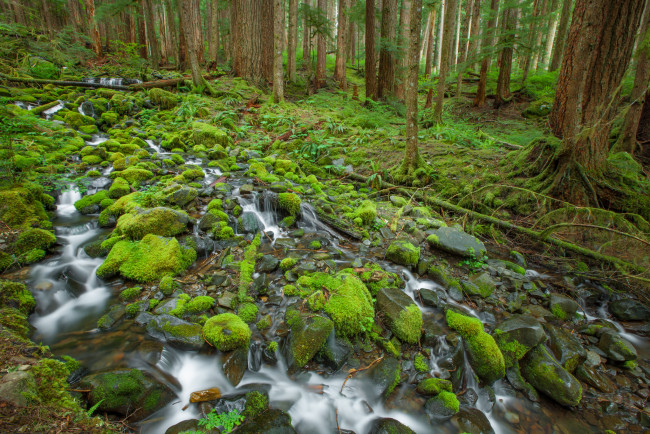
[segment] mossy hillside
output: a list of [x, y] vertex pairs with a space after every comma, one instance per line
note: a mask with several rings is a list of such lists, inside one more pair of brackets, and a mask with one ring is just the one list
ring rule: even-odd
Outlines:
[[247, 347], [250, 341], [251, 331], [247, 324], [241, 318], [234, 314], [230, 313], [219, 314], [208, 319], [204, 325], [203, 330], [203, 334], [208, 343], [212, 345], [220, 351], [229, 351], [238, 348]]
[[471, 366], [482, 381], [489, 384], [505, 376], [505, 361], [503, 356], [493, 337], [487, 333], [483, 331], [483, 326], [480, 320], [473, 318], [448, 310], [446, 314], [448, 326], [459, 332], [463, 338], [468, 354]]
[[181, 246], [175, 238], [166, 238], [155, 235], [148, 234], [140, 241], [131, 241], [123, 240], [118, 242], [114, 245], [105, 261], [97, 270], [98, 277], [106, 278], [119, 274], [126, 278], [140, 282], [159, 280], [166, 275], [176, 275], [188, 268], [196, 258], [196, 253], [192, 248]]

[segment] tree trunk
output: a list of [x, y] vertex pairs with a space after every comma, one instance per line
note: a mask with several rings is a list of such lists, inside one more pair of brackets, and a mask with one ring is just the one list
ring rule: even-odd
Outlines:
[[165, 12], [167, 33], [169, 36], [169, 41], [173, 58], [174, 58], [175, 63], [178, 63], [178, 58], [179, 58], [176, 47], [178, 47], [178, 38], [177, 31], [175, 23], [175, 16], [172, 12], [171, 4], [171, 0], [164, 0], [164, 6]]
[[232, 3], [233, 13], [237, 9], [236, 16], [237, 20], [233, 25], [237, 29], [237, 37], [233, 42], [233, 52], [238, 54], [241, 58], [239, 64], [239, 70], [235, 74], [249, 80], [255, 84], [262, 84], [265, 78], [262, 67], [262, 36], [260, 30], [262, 26], [262, 18], [263, 0], [236, 0]]
[[555, 45], [549, 67], [549, 71], [554, 71], [559, 68], [568, 32], [568, 25], [570, 21], [571, 11], [573, 0], [563, 0], [563, 6], [559, 25], [556, 36]]
[[[315, 82], [315, 89], [318, 89], [325, 85], [326, 75], [326, 53], [327, 49], [326, 36], [322, 31], [318, 33], [317, 42], [317, 60]], [[327, 0], [318, 0], [318, 7], [322, 14], [327, 14]]]
[[147, 45], [146, 38], [146, 32], [144, 20], [144, 3], [142, 3], [141, 7], [137, 14], [138, 38], [140, 57], [144, 59], [148, 59]]
[[551, 56], [555, 38], [557, 26], [557, 14], [556, 12], [558, 4], [558, 0], [552, 0], [549, 12], [550, 14], [549, 22], [548, 27], [548, 31], [542, 63], [545, 65], [549, 65], [549, 61]]
[[418, 149], [418, 103], [417, 99], [418, 89], [419, 62], [420, 46], [420, 24], [422, 16], [422, 0], [413, 0], [410, 10], [408, 40], [406, 84], [405, 85], [406, 121], [406, 145], [404, 159], [402, 163], [395, 172], [395, 178], [399, 181], [404, 182], [415, 178], [414, 173], [418, 168], [424, 165]]
[[178, 58], [178, 62], [177, 66], [179, 70], [183, 71], [186, 69], [188, 60], [188, 42], [185, 33], [184, 25], [180, 10], [180, 8], [178, 12], [179, 20], [179, 39]]
[[[598, 187], [591, 181], [601, 179], [606, 168], [608, 149], [608, 139], [617, 104], [619, 87], [629, 63], [636, 34], [628, 30], [638, 28], [645, 2], [640, 0], [621, 0], [614, 2], [607, 0], [577, 0], [573, 15], [558, 81], [556, 94], [549, 118], [549, 124], [553, 133], [563, 140], [557, 150], [553, 150], [552, 158], [542, 169], [541, 176], [550, 182], [546, 191], [578, 205], [588, 204], [599, 205]], [[604, 200], [612, 200], [616, 198], [609, 197]]]
[[444, 29], [441, 47], [441, 63], [439, 77], [436, 92], [436, 101], [432, 117], [433, 124], [442, 124], [442, 114], [446, 80], [450, 67], [450, 52], [453, 47], [454, 39], [454, 22], [456, 15], [457, 0], [447, 0], [446, 4], [444, 19]]
[[379, 64], [378, 89], [377, 92], [378, 98], [383, 99], [394, 93], [395, 70], [396, 59], [392, 49], [396, 42], [397, 18], [397, 0], [383, 0], [381, 31], [381, 44]]
[[199, 0], [183, 0], [179, 2], [180, 4], [180, 15], [184, 34], [187, 45], [190, 67], [194, 86], [198, 88], [207, 85], [201, 73], [198, 55], [198, 50], [196, 45], [199, 40], [196, 33], [200, 31], [200, 26], [192, 25], [194, 23], [200, 22], [200, 11]]
[[92, 42], [93, 50], [98, 58], [103, 56], [102, 47], [98, 25], [95, 19], [95, 5], [94, 0], [84, 0], [86, 8], [86, 12], [88, 21], [88, 27], [90, 34]]
[[620, 132], [619, 138], [614, 148], [615, 151], [622, 151], [634, 155], [637, 148], [637, 132], [639, 129], [639, 123], [644, 106], [644, 101], [647, 101], [647, 96], [648, 85], [650, 81], [650, 44], [647, 38], [650, 20], [650, 4], [646, 4], [640, 30], [637, 36], [636, 70], [634, 84], [630, 97], [632, 101], [628, 108], [623, 125]]
[[429, 21], [429, 29], [428, 38], [426, 42], [426, 55], [424, 77], [426, 78], [430, 76], [432, 71], [433, 61], [435, 34], [435, 25], [436, 19], [435, 8], [432, 8], [430, 12]]
[[[356, 30], [355, 23], [348, 16], [347, 20], [348, 26], [347, 33], [348, 31], [347, 42], [347, 52], [346, 59], [353, 63], [356, 55], [355, 49], [356, 45]], [[349, 0], [349, 5], [348, 10], [354, 10], [356, 0]]]
[[153, 67], [158, 68], [160, 61], [160, 51], [157, 38], [155, 31], [154, 19], [151, 0], [144, 0], [143, 4], [147, 44], [149, 48], [150, 60]]
[[337, 46], [336, 60], [335, 65], [334, 78], [339, 81], [341, 89], [345, 90], [347, 89], [346, 70], [347, 38], [347, 15], [348, 9], [346, 0], [339, 0], [338, 17]]
[[[468, 55], [469, 45], [465, 45], [465, 49], [459, 50], [458, 69], [456, 92], [456, 98], [461, 97], [462, 93], [462, 79], [464, 66]], [[469, 41], [470, 37], [473, 3], [472, 0], [467, 0], [466, 7], [466, 14], [464, 26], [465, 36], [464, 40]], [[459, 11], [461, 9], [459, 6]]]
[[377, 76], [375, 50], [375, 0], [366, 0], [366, 7], [365, 16], [366, 20], [365, 27], [365, 70], [366, 92], [366, 99], [377, 100]]
[[445, 16], [448, 0], [441, 0], [440, 4], [439, 23], [437, 39], [436, 46], [437, 44], [436, 59], [436, 63], [435, 70], [439, 72], [440, 70], [442, 56], [441, 58], [442, 51], [441, 51], [443, 36], [444, 28]]
[[165, 24], [164, 11], [162, 5], [158, 4], [159, 5], [155, 5], [155, 16], [159, 24], [160, 33], [161, 51], [161, 64], [166, 65], [168, 62], [168, 57], [172, 55], [172, 51], [169, 46], [169, 38], [167, 32], [167, 28]]
[[478, 54], [478, 43], [480, 24], [480, 6], [481, 0], [474, 0], [473, 3], [472, 14], [468, 46], [467, 53], [467, 59], [469, 62], [469, 68], [471, 71], [475, 71], [476, 62], [476, 58]]
[[530, 47], [527, 51], [524, 61], [522, 83], [525, 84], [530, 70], [530, 66], [532, 62], [534, 51], [536, 47], [534, 44], [535, 38], [542, 33], [539, 27], [538, 18], [540, 14], [541, 2], [542, 4], [543, 0], [535, 0], [533, 6], [533, 16], [529, 27], [529, 31], [527, 36], [527, 40]]
[[450, 67], [458, 64], [458, 60], [459, 54], [460, 41], [461, 31], [461, 7], [462, 0], [458, 0], [458, 2], [455, 13], [456, 13], [456, 18], [454, 22], [454, 41], [451, 54]]
[[[486, 91], [487, 77], [490, 61], [490, 55], [486, 53], [483, 57], [476, 97], [473, 103], [474, 106], [479, 108], [484, 106], [486, 101]], [[490, 47], [494, 45], [495, 36], [494, 36], [496, 27], [499, 7], [499, 0], [491, 0], [490, 12], [490, 16], [487, 27], [487, 40], [485, 46]]]
[[403, 0], [399, 26], [400, 31], [398, 44], [401, 55], [400, 55], [396, 72], [397, 77], [395, 87], [395, 97], [399, 100], [405, 100], [405, 83], [408, 64], [407, 54], [408, 46], [410, 42], [409, 38], [410, 28], [410, 18], [411, 0]]
[[289, 0], [289, 17], [288, 40], [288, 51], [287, 68], [290, 82], [295, 82], [297, 74], [297, 48], [298, 28], [297, 24], [298, 6], [298, 0]]
[[219, 25], [219, 21], [218, 0], [209, 0], [210, 4], [212, 4], [212, 9], [209, 22], [210, 22], [210, 37], [209, 42], [210, 60], [217, 61], [218, 57], [220, 44]]
[[274, 21], [274, 52], [273, 75], [273, 93], [272, 98], [275, 103], [281, 103], [284, 99], [284, 95], [283, 52], [283, 40], [285, 13], [285, 0], [274, 0], [274, 12], [275, 16]]
[[510, 100], [510, 81], [512, 66], [513, 50], [514, 36], [513, 32], [516, 27], [516, 9], [507, 7], [504, 12], [503, 17], [503, 31], [500, 43], [503, 48], [501, 52], [501, 61], [497, 83], [497, 89], [494, 104], [494, 108], [499, 108]]
[[[302, 68], [308, 71], [311, 71], [311, 40], [310, 27], [308, 24], [306, 16], [303, 16], [303, 29], [302, 52]], [[308, 0], [303, 2], [306, 8], [310, 5]]]
[[262, 0], [262, 26], [256, 30], [256, 34], [261, 35], [262, 53], [262, 68], [264, 77], [267, 82], [273, 82], [274, 48], [274, 21], [275, 17], [274, 12], [274, 0]]

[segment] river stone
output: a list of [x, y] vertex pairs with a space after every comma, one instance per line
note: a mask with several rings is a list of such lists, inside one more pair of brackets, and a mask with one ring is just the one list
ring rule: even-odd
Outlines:
[[158, 207], [147, 209], [139, 209], [134, 213], [124, 214], [118, 219], [116, 228], [123, 234], [134, 240], [138, 240], [149, 234], [171, 237], [185, 231], [189, 222], [189, 218], [187, 213], [164, 207]]
[[483, 243], [475, 237], [468, 234], [457, 228], [447, 227], [442, 227], [432, 231], [431, 235], [427, 236], [427, 241], [434, 247], [462, 257], [475, 258], [482, 258], [487, 252]]
[[645, 321], [650, 320], [650, 309], [638, 301], [629, 299], [628, 299], [614, 301], [609, 303], [608, 308], [609, 312], [619, 320], [624, 321]]
[[483, 298], [487, 298], [493, 293], [496, 288], [496, 283], [493, 279], [488, 272], [483, 272], [470, 277], [470, 281], [478, 288], [478, 294]]
[[443, 397], [449, 392], [444, 392], [439, 395], [435, 397], [428, 399], [425, 404], [424, 409], [430, 420], [431, 425], [435, 426], [442, 422], [448, 420], [458, 412], [453, 408], [448, 407]]
[[248, 366], [248, 347], [242, 347], [234, 350], [226, 354], [224, 358], [223, 366], [222, 366], [224, 374], [233, 386], [237, 386], [240, 382]]
[[433, 347], [439, 340], [439, 338], [443, 337], [446, 333], [445, 329], [434, 318], [430, 317], [423, 317], [423, 323], [422, 328], [423, 330], [422, 345], [428, 347]]
[[0, 396], [2, 400], [18, 407], [27, 407], [31, 402], [24, 396], [26, 395], [38, 396], [38, 392], [36, 388], [36, 383], [33, 374], [28, 371], [16, 371], [14, 372], [9, 372], [0, 379]]
[[568, 297], [561, 295], [555, 294], [551, 294], [550, 299], [550, 309], [552, 314], [556, 317], [563, 320], [569, 320], [574, 317], [579, 307], [578, 303], [572, 299]]
[[337, 372], [345, 363], [353, 352], [353, 348], [350, 342], [347, 340], [337, 338], [334, 330], [332, 330], [329, 335], [324, 345], [317, 354], [317, 360], [325, 364]]
[[387, 249], [385, 255], [386, 259], [396, 264], [414, 268], [417, 264], [420, 257], [420, 247], [416, 247], [407, 240], [400, 239], [392, 242]]
[[603, 351], [608, 359], [615, 362], [624, 362], [630, 360], [637, 360], [637, 352], [633, 345], [623, 338], [614, 330], [603, 328], [598, 345], [598, 348]]
[[256, 233], [260, 229], [258, 220], [255, 214], [250, 212], [244, 212], [241, 216], [241, 229], [243, 233]]
[[386, 397], [392, 392], [398, 383], [400, 378], [401, 368], [400, 362], [395, 358], [391, 356], [387, 356], [371, 368], [365, 371], [359, 372], [359, 377], [369, 379], [369, 383], [374, 387], [377, 394]]
[[581, 364], [583, 365], [578, 366], [575, 372], [577, 378], [587, 384], [604, 393], [610, 393], [614, 391], [614, 386], [608, 378], [597, 370], [597, 367]]
[[458, 428], [458, 432], [463, 432], [481, 434], [494, 434], [495, 432], [485, 414], [476, 408], [461, 408], [457, 414], [453, 416], [450, 422]]
[[569, 406], [578, 406], [582, 397], [582, 387], [579, 381], [563, 368], [553, 357], [543, 345], [539, 345], [528, 352], [521, 361], [521, 372], [524, 378], [536, 389], [557, 402], [562, 405]]
[[234, 305], [237, 296], [238, 295], [232, 292], [224, 292], [221, 297], [219, 297], [217, 301], [219, 306], [229, 309], [232, 309]]
[[237, 428], [236, 432], [239, 434], [257, 434], [261, 433], [270, 434], [292, 434], [296, 432], [291, 423], [291, 418], [289, 414], [281, 410], [275, 409], [269, 409], [254, 417], [245, 419], [243, 423]]
[[416, 303], [406, 294], [400, 289], [388, 287], [380, 290], [377, 294], [377, 300], [376, 305], [377, 311], [382, 313], [391, 331], [401, 340], [412, 344], [417, 342], [421, 336], [422, 320], [422, 315], [420, 310]]
[[587, 359], [587, 354], [580, 341], [576, 336], [561, 328], [550, 324], [546, 324], [545, 328], [549, 338], [549, 348], [567, 371], [573, 373], [577, 367], [583, 363]]
[[165, 432], [165, 434], [180, 434], [186, 432], [197, 432], [201, 426], [198, 425], [199, 419], [188, 419], [190, 420], [185, 420], [174, 425], [168, 428]]
[[207, 212], [201, 219], [198, 224], [198, 228], [202, 231], [207, 232], [211, 230], [214, 226], [222, 221], [221, 217], [215, 213]]
[[97, 324], [99, 329], [104, 330], [108, 330], [115, 326], [118, 321], [124, 317], [125, 313], [125, 306], [120, 304], [111, 307], [108, 313], [101, 317]]
[[166, 314], [162, 314], [153, 318], [147, 325], [146, 330], [153, 337], [159, 339], [163, 339], [172, 346], [185, 350], [200, 350], [205, 344], [202, 333], [203, 327], [200, 325], [188, 322], [174, 316]]
[[165, 201], [170, 204], [178, 206], [183, 207], [195, 199], [198, 195], [196, 188], [184, 186], [179, 189], [171, 193], [165, 197]]
[[534, 317], [527, 315], [513, 315], [508, 318], [497, 325], [494, 331], [494, 337], [506, 360], [506, 364], [513, 363], [521, 358], [531, 349], [542, 343], [546, 340], [546, 335], [540, 323]]
[[193, 392], [190, 395], [190, 403], [193, 403], [213, 400], [217, 399], [221, 397], [221, 393], [218, 387], [211, 388]]
[[291, 328], [291, 333], [289, 343], [286, 353], [287, 361], [287, 365], [290, 372], [294, 372], [303, 367], [313, 358], [326, 341], [334, 327], [334, 323], [328, 318], [316, 315], [300, 315], [290, 322]]
[[426, 306], [435, 307], [440, 308], [446, 306], [447, 295], [443, 288], [438, 288], [430, 289], [426, 288], [421, 288], [419, 291], [419, 296], [422, 303]]
[[262, 256], [256, 263], [256, 272], [261, 273], [270, 273], [276, 270], [280, 262], [277, 258], [272, 255], [267, 255]]
[[368, 434], [415, 434], [415, 431], [411, 430], [409, 427], [394, 419], [390, 418], [379, 418], [381, 419], [376, 419], [369, 425], [368, 430]]
[[296, 241], [290, 238], [279, 238], [275, 240], [275, 246], [278, 247], [285, 247], [290, 249], [294, 249], [296, 246]]
[[173, 399], [175, 395], [169, 387], [156, 381], [150, 374], [134, 369], [129, 370], [117, 370], [89, 375], [81, 381], [79, 388], [91, 390], [88, 397], [90, 406], [98, 405], [97, 410], [128, 416], [134, 420], [140, 420], [160, 409]]
[[519, 391], [523, 393], [530, 401], [535, 402], [539, 402], [539, 395], [536, 389], [526, 381], [523, 377], [521, 373], [519, 364], [515, 363], [514, 365], [506, 370], [506, 377], [514, 389]]

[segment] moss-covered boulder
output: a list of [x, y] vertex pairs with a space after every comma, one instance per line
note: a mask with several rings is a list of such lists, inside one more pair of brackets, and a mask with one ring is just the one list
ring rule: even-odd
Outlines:
[[95, 121], [92, 117], [84, 115], [78, 112], [74, 111], [68, 111], [64, 117], [64, 121], [71, 127], [78, 130], [81, 126], [88, 125], [95, 125]]
[[600, 338], [598, 346], [605, 354], [608, 359], [614, 362], [624, 362], [637, 359], [637, 352], [633, 345], [622, 337], [614, 330], [607, 328], [602, 328], [600, 334]]
[[204, 325], [203, 330], [203, 335], [208, 342], [220, 351], [229, 351], [238, 348], [243, 348], [249, 345], [251, 335], [251, 331], [248, 325], [239, 317], [232, 313], [219, 314], [208, 319]]
[[25, 315], [31, 313], [35, 306], [35, 301], [31, 293], [24, 284], [5, 280], [0, 280], [0, 308], [13, 308]]
[[171, 237], [179, 234], [185, 231], [189, 222], [189, 218], [186, 212], [164, 207], [157, 207], [148, 209], [138, 209], [130, 213], [125, 214], [120, 217], [117, 222], [116, 229], [119, 234], [125, 235], [131, 239], [138, 240], [149, 234]]
[[470, 364], [480, 379], [487, 384], [491, 384], [497, 380], [505, 376], [505, 361], [503, 356], [493, 337], [483, 330], [483, 325], [479, 319], [466, 316], [448, 309], [446, 315], [446, 319], [449, 327], [457, 331], [463, 339], [464, 344], [467, 351]]
[[572, 374], [577, 367], [583, 364], [587, 357], [587, 352], [577, 335], [573, 330], [568, 330], [550, 323], [546, 323], [544, 327], [548, 336], [548, 346], [551, 352], [565, 369]]
[[294, 315], [288, 315], [287, 320], [291, 328], [291, 334], [289, 344], [287, 350], [287, 364], [290, 372], [303, 367], [313, 358], [325, 343], [334, 326], [333, 322], [329, 319], [318, 315], [301, 315], [294, 311], [289, 311], [294, 313]]
[[377, 216], [377, 211], [375, 202], [368, 200], [366, 200], [361, 203], [359, 207], [354, 210], [350, 215], [350, 218], [357, 223], [362, 223], [358, 226], [367, 226], [373, 223]]
[[[372, 327], [374, 320], [374, 310], [371, 296], [367, 288], [359, 278], [352, 274], [340, 273], [333, 279], [324, 279], [324, 283], [330, 294], [329, 299], [325, 305], [325, 312], [331, 317], [335, 324], [337, 334], [345, 336], [355, 336], [363, 332], [368, 332]], [[315, 274], [319, 276], [311, 283], [321, 290], [322, 286], [318, 287], [320, 278], [324, 277], [320, 273]]]
[[434, 232], [426, 238], [432, 247], [460, 256], [470, 258], [482, 258], [487, 252], [483, 243], [475, 237], [468, 234], [458, 228], [448, 227], [441, 227], [432, 231]]
[[164, 199], [168, 204], [183, 207], [195, 199], [199, 195], [196, 189], [192, 187], [181, 187], [179, 186], [166, 193]]
[[433, 396], [437, 395], [443, 391], [452, 392], [452, 385], [451, 381], [443, 379], [437, 378], [428, 378], [419, 382], [416, 389], [418, 393], [424, 395]]
[[401, 290], [396, 288], [384, 288], [377, 293], [377, 310], [382, 313], [391, 331], [401, 340], [408, 343], [413, 344], [417, 343], [421, 335], [422, 323], [423, 323], [421, 311], [415, 302]]
[[111, 250], [106, 260], [97, 270], [98, 277], [104, 278], [111, 277], [119, 273], [125, 278], [141, 282], [160, 280], [163, 276], [179, 274], [192, 264], [196, 258], [196, 253], [192, 248], [181, 246], [175, 238], [166, 238], [156, 235], [148, 234], [139, 241], [131, 241], [123, 240], [116, 243]]
[[82, 198], [74, 203], [75, 208], [82, 214], [92, 214], [100, 212], [102, 208], [101, 205], [104, 200], [109, 198], [108, 194], [104, 189], [94, 194], [83, 196]]
[[153, 377], [136, 369], [129, 370], [118, 370], [90, 375], [84, 378], [80, 384], [80, 388], [91, 390], [88, 397], [90, 405], [98, 405], [97, 410], [131, 417], [135, 420], [142, 419], [163, 407], [174, 398], [174, 394], [167, 386], [157, 382]]
[[512, 366], [525, 356], [528, 351], [542, 343], [546, 340], [546, 335], [541, 325], [534, 317], [527, 315], [514, 315], [499, 323], [493, 332], [494, 338], [504, 357], [507, 369]]
[[149, 170], [136, 167], [130, 167], [125, 170], [111, 173], [111, 177], [115, 178], [119, 177], [125, 179], [127, 183], [132, 184], [141, 183], [150, 179], [155, 175]]
[[131, 190], [129, 183], [122, 177], [117, 177], [113, 182], [108, 191], [108, 196], [113, 199], [117, 199], [129, 194]]
[[408, 267], [413, 267], [417, 265], [420, 257], [420, 247], [416, 247], [407, 240], [398, 239], [391, 243], [386, 251], [386, 259], [399, 265], [402, 265]]
[[20, 255], [26, 254], [30, 251], [36, 249], [46, 251], [56, 242], [56, 238], [53, 233], [42, 229], [32, 228], [20, 233], [14, 245], [14, 252]]
[[183, 350], [200, 350], [206, 345], [203, 336], [203, 326], [189, 322], [168, 314], [162, 314], [154, 317], [150, 320], [146, 327], [148, 334], [160, 339], [164, 337], [164, 341], [173, 346]]
[[550, 112], [553, 104], [553, 99], [548, 97], [531, 102], [522, 112], [522, 116], [526, 118], [531, 119], [547, 116]]
[[301, 200], [299, 196], [293, 193], [279, 193], [278, 196], [278, 204], [281, 210], [291, 216], [297, 216], [300, 212], [301, 204]]
[[27, 228], [44, 224], [43, 222], [48, 222], [49, 218], [42, 203], [44, 197], [43, 193], [35, 189], [22, 187], [17, 187], [0, 191], [0, 219], [11, 228]]
[[460, 404], [455, 394], [447, 391], [442, 391], [436, 396], [428, 400], [425, 404], [425, 411], [429, 417], [432, 425], [446, 420], [450, 418], [459, 411]]
[[177, 106], [179, 102], [179, 98], [174, 94], [170, 92], [163, 90], [159, 88], [154, 88], [149, 91], [149, 97], [151, 102], [159, 106], [164, 109], [171, 109]]
[[368, 428], [369, 429], [368, 434], [415, 434], [415, 431], [411, 430], [409, 427], [394, 419], [390, 418], [378, 418], [373, 421]]
[[221, 147], [225, 148], [229, 146], [232, 141], [227, 133], [215, 126], [202, 122], [196, 121], [192, 123], [192, 137], [196, 145], [202, 145], [209, 149], [216, 147]]
[[575, 315], [579, 307], [578, 303], [574, 300], [566, 296], [558, 294], [551, 294], [550, 299], [550, 304], [549, 306], [552, 314], [557, 318], [563, 320], [568, 320], [572, 319]]
[[521, 371], [523, 376], [534, 388], [562, 405], [569, 406], [578, 406], [582, 397], [582, 386], [580, 382], [561, 366], [559, 362], [553, 357], [543, 345], [539, 345], [527, 353], [527, 355], [520, 361]]

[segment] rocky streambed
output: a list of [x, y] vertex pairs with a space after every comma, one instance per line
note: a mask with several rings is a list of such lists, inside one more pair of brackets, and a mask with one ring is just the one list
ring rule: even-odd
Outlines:
[[38, 304], [30, 320], [36, 329], [33, 339], [48, 343], [55, 354], [74, 356], [81, 364], [70, 378], [81, 399], [101, 412], [127, 419], [143, 433], [195, 431], [201, 418], [235, 411], [244, 417], [238, 432], [500, 432], [642, 432], [648, 429], [648, 322], [650, 309], [627, 296], [575, 274], [529, 264], [521, 253], [487, 249], [483, 242], [431, 210], [396, 196], [376, 198], [368, 188], [327, 174], [311, 163], [299, 164], [273, 148], [267, 153], [234, 143], [228, 132], [197, 119], [181, 131], [139, 129], [131, 117], [143, 106], [174, 108], [174, 95], [152, 90], [148, 96], [125, 97], [119, 92], [97, 91], [97, 95], [49, 115], [74, 133], [80, 166], [89, 172], [83, 196], [76, 187], [58, 195], [53, 225], [58, 242], [43, 261], [32, 266], [28, 285]]

